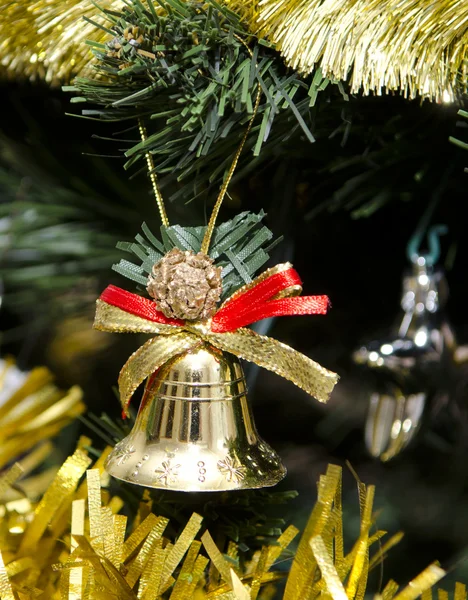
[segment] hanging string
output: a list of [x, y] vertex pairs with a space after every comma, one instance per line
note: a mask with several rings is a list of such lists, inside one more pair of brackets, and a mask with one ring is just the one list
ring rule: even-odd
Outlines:
[[[258, 84], [256, 99], [254, 104], [252, 116], [248, 123], [247, 127], [226, 178], [222, 186], [211, 215], [203, 240], [201, 247], [201, 252], [207, 254], [208, 253], [218, 214], [226, 193], [236, 167], [246, 141], [258, 111], [261, 97], [261, 86]], [[235, 38], [243, 44], [252, 58], [253, 58], [253, 54], [246, 42], [241, 37], [236, 34], [233, 34]]]
[[262, 91], [259, 84], [252, 116], [249, 122], [233, 160], [230, 168], [222, 186], [210, 217], [205, 233], [201, 247], [201, 251], [207, 255], [210, 248], [211, 238], [213, 234], [218, 214], [235, 170], [246, 141], [251, 129], [256, 116], [260, 103], [260, 99], [262, 95]]
[[[218, 214], [246, 141], [258, 111], [261, 97], [261, 87], [259, 83], [252, 114], [239, 146], [236, 152], [226, 177], [223, 183], [214, 207], [202, 242], [201, 249], [202, 253], [208, 254], [209, 248], [214, 230]], [[165, 227], [169, 227], [169, 222], [165, 208], [164, 202], [159, 188], [152, 154], [148, 152], [145, 155], [147, 163], [149, 175], [158, 207], [162, 223]], [[147, 138], [147, 132], [144, 124], [140, 118], [138, 122], [141, 139], [144, 142]], [[253, 53], [245, 42], [238, 35], [234, 35], [247, 49], [251, 57], [253, 57]]]
[[203, 240], [201, 247], [201, 252], [207, 254], [208, 253], [218, 214], [233, 175], [244, 146], [256, 116], [261, 98], [261, 88], [259, 84], [252, 116], [249, 122], [233, 161], [223, 184], [213, 209]]
[[[439, 224], [429, 227], [430, 222], [437, 206], [442, 197], [442, 194], [451, 175], [453, 167], [449, 167], [445, 172], [439, 184], [433, 193], [430, 201], [424, 211], [413, 234], [407, 244], [406, 253], [408, 260], [412, 263], [417, 263], [419, 257], [423, 258], [427, 264], [433, 266], [438, 260], [440, 256], [440, 246], [439, 237], [447, 233], [448, 229], [445, 225]], [[428, 246], [428, 252], [423, 254], [421, 250], [422, 243], [425, 236], [427, 236]]]
[[[155, 197], [163, 226], [167, 227], [169, 226], [169, 222], [165, 208], [164, 202], [159, 188], [155, 171], [155, 167], [152, 154], [148, 151], [145, 155], [149, 176], [151, 181]], [[138, 121], [139, 130], [142, 142], [146, 141], [147, 135], [146, 127], [140, 118]]]

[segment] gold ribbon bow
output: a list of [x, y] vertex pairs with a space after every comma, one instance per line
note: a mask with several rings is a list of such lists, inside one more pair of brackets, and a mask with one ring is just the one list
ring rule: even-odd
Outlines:
[[[179, 355], [193, 350], [203, 344], [208, 344], [220, 350], [229, 352], [240, 358], [247, 360], [276, 373], [290, 381], [321, 402], [326, 402], [338, 380], [338, 375], [328, 370], [309, 358], [283, 343], [243, 327], [224, 333], [212, 332], [209, 320], [201, 323], [185, 323], [181, 325], [171, 325], [158, 323], [130, 313], [123, 309], [99, 299], [97, 304], [94, 328], [109, 332], [154, 334], [154, 336], [133, 353], [121, 370], [118, 381], [121, 402], [124, 413], [128, 416], [128, 408], [132, 395], [142, 382], [168, 361]], [[279, 265], [266, 271], [249, 284], [238, 290], [224, 303], [226, 304], [234, 297], [246, 292], [265, 279], [291, 265]], [[296, 285], [281, 292], [281, 298], [290, 297], [299, 293]]]

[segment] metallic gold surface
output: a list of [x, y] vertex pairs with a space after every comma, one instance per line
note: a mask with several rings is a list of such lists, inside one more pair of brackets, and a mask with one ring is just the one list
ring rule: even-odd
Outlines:
[[[334, 505], [337, 501], [340, 492], [341, 468], [334, 465], [329, 465], [326, 475], [322, 476], [319, 485], [317, 502], [306, 526], [298, 546], [295, 559], [292, 564], [284, 595], [284, 600], [294, 600], [305, 596], [305, 592], [317, 569], [317, 564], [310, 545], [310, 540], [322, 533], [330, 517]], [[338, 538], [338, 542], [342, 543], [341, 534]], [[342, 517], [340, 512], [337, 520], [340, 521]]]
[[310, 545], [317, 563], [331, 596], [335, 600], [348, 600], [348, 596], [335, 568], [332, 556], [330, 555], [322, 537], [318, 536], [310, 539]]
[[49, 487], [36, 508], [34, 514], [34, 518], [25, 531], [19, 551], [20, 556], [34, 549], [50, 524], [51, 520], [51, 514], [61, 509], [66, 502], [71, 505], [72, 495], [79, 481], [91, 462], [90, 458], [79, 448], [72, 456], [67, 459], [58, 472], [53, 482]]
[[[122, 369], [119, 378], [120, 399], [124, 410], [127, 414], [132, 394], [142, 382], [167, 361], [181, 353], [197, 347], [203, 342], [252, 362], [284, 377], [320, 401], [326, 402], [339, 378], [337, 374], [326, 369], [314, 361], [290, 347], [269, 337], [259, 335], [250, 329], [240, 328], [232, 332], [222, 333], [211, 332], [210, 321], [176, 326], [159, 324], [131, 314], [119, 308], [97, 300], [94, 328], [102, 331], [154, 333], [163, 337], [151, 339], [132, 355]], [[235, 293], [232, 298], [249, 289], [270, 275], [290, 267], [289, 262], [268, 270]], [[288, 296], [297, 295], [299, 286], [291, 286], [288, 290]]]
[[159, 323], [148, 320], [129, 313], [98, 299], [96, 302], [96, 314], [94, 324], [94, 328], [100, 331], [123, 333], [142, 333], [160, 335], [174, 335], [174, 326]]
[[158, 488], [183, 491], [216, 491], [264, 487], [274, 485], [283, 478], [286, 472], [277, 454], [258, 436], [246, 394], [246, 384], [241, 366], [236, 357], [206, 345], [171, 359], [150, 378], [145, 390], [135, 425], [130, 435], [117, 445], [108, 458], [106, 469], [113, 476], [135, 484]]
[[414, 600], [420, 596], [424, 591], [431, 588], [447, 574], [436, 562], [428, 567], [421, 573], [411, 581], [407, 587], [394, 597], [394, 600]]
[[290, 347], [274, 339], [257, 334], [249, 329], [241, 328], [236, 331], [223, 334], [212, 333], [205, 338], [216, 347], [231, 353], [240, 358], [246, 359], [287, 379], [321, 402], [327, 402], [331, 393], [339, 378], [337, 374], [328, 370], [311, 359]]
[[250, 592], [249, 588], [245, 585], [242, 582], [235, 572], [231, 566], [230, 572], [231, 576], [231, 583], [233, 591], [232, 593], [235, 600], [254, 600], [254, 596]]
[[195, 512], [191, 517], [174, 545], [167, 554], [161, 578], [161, 584], [164, 589], [167, 586], [174, 571], [179, 564], [191, 545], [195, 537], [198, 533], [202, 525], [203, 518]]
[[[152, 186], [154, 195], [157, 203], [162, 225], [165, 227], [169, 227], [169, 221], [167, 215], [163, 198], [158, 185], [153, 156], [149, 151], [145, 155], [147, 163], [148, 173]], [[139, 118], [138, 123], [140, 135], [142, 142], [145, 142], [147, 138], [147, 131], [143, 121]]]
[[454, 101], [457, 91], [463, 92], [468, 72], [467, 58], [468, 42], [468, 4], [457, 0], [329, 0], [256, 0], [249, 2], [242, 0], [223, 0], [230, 8], [239, 12], [252, 32], [274, 43], [289, 65], [307, 75], [319, 67], [325, 77], [341, 80], [349, 79], [352, 94], [361, 90], [366, 94], [397, 90], [410, 98], [418, 96], [444, 102]]
[[[335, 79], [350, 79], [351, 91], [380, 94], [387, 90], [399, 91], [411, 98], [420, 96], [439, 101], [453, 101], [458, 89], [462, 93], [467, 77], [468, 9], [466, 3], [455, 0], [402, 0], [358, 2], [354, 0], [334, 0], [330, 2], [319, 0], [223, 0], [230, 8], [240, 13], [251, 32], [274, 43], [289, 64], [303, 73], [310, 73], [319, 65], [324, 76]], [[109, 41], [110, 34], [85, 21], [84, 17], [100, 20], [99, 11], [92, 3], [82, 0], [31, 0], [24, 2], [3, 0], [0, 13], [1, 30], [0, 43], [2, 65], [8, 74], [33, 79], [43, 79], [54, 84], [68, 82], [72, 76], [89, 74], [93, 58], [87, 40], [99, 43]], [[118, 0], [105, 0], [99, 4], [104, 9], [119, 10], [123, 4]]]
[[[205, 254], [209, 254], [209, 250], [213, 233], [214, 233], [216, 221], [223, 201], [240, 157], [246, 141], [251, 129], [257, 114], [262, 94], [261, 87], [259, 83], [257, 93], [251, 117], [248, 123], [240, 144], [237, 150], [228, 172], [225, 177], [211, 214], [201, 246], [201, 252]], [[247, 48], [252, 56], [252, 54], [248, 47]]]
[[160, 260], [154, 264], [148, 277], [147, 290], [149, 294], [156, 302], [158, 308], [166, 317], [191, 321], [208, 319], [215, 314], [222, 290], [221, 267], [216, 267], [212, 258], [200, 252], [184, 251], [176, 247], [171, 250]]
[[15, 598], [10, 580], [9, 580], [7, 572], [1, 551], [0, 552], [0, 598], [7, 600], [15, 600]]
[[[238, 560], [243, 551], [233, 541], [225, 545], [215, 531], [206, 531], [201, 517], [194, 513], [176, 537], [180, 524], [153, 514], [148, 494], [130, 522], [125, 540], [126, 516], [113, 514], [123, 503], [102, 487], [103, 475], [101, 461], [96, 462], [83, 484], [83, 461], [91, 462], [83, 448], [92, 442], [82, 437], [76, 452], [60, 469], [49, 493], [36, 506], [25, 497], [19, 502], [0, 506], [0, 597], [9, 600], [30, 600], [43, 597], [52, 600], [155, 600], [252, 600], [271, 597], [265, 587], [280, 578], [288, 578], [283, 600], [319, 598], [331, 600], [362, 600], [365, 596], [369, 569], [379, 566], [388, 549], [400, 539], [398, 535], [381, 544], [385, 532], [377, 530], [373, 515], [373, 487], [358, 482], [360, 505], [360, 529], [357, 539], [344, 544], [341, 492], [341, 468], [331, 465], [319, 481], [317, 500], [296, 552], [282, 555], [298, 532], [291, 526], [275, 541], [265, 543], [261, 549]], [[431, 598], [430, 590], [446, 573], [434, 562], [403, 589], [390, 580], [373, 600], [413, 600], [422, 595], [423, 600]], [[467, 600], [466, 587], [458, 583], [455, 588], [455, 600]], [[279, 564], [292, 555], [293, 561], [288, 573], [278, 569]], [[24, 543], [30, 531], [42, 532], [33, 545]], [[10, 472], [7, 477], [10, 486], [18, 486]], [[18, 528], [18, 517], [24, 518], [23, 526]], [[438, 595], [444, 600], [448, 597], [446, 592]]]
[[231, 582], [231, 572], [230, 563], [225, 558], [216, 545], [212, 537], [208, 531], [206, 531], [201, 538], [204, 547], [212, 563], [226, 583], [229, 585]]
[[[97, 28], [94, 24], [87, 22], [86, 18], [94, 19], [98, 22], [102, 20], [100, 12], [93, 3], [86, 0], [3, 0], [0, 4], [0, 18], [1, 28], [0, 41], [1, 65], [8, 75], [35, 80], [43, 80], [54, 85], [69, 82], [74, 75], [90, 75], [93, 58], [90, 45], [86, 43], [87, 39], [97, 43], [102, 43], [110, 39], [109, 33]], [[102, 9], [119, 10], [124, 4], [119, 0], [104, 0], [99, 4]]]
[[[50, 440], [75, 418], [85, 410], [80, 387], [76, 386], [65, 392], [57, 388], [53, 382], [53, 375], [48, 369], [41, 367], [35, 368], [30, 373], [20, 371], [12, 360], [0, 360], [0, 469], [3, 473], [0, 477], [0, 501], [12, 499], [4, 495], [11, 482], [6, 480], [14, 471], [5, 471], [6, 466], [21, 457], [27, 474], [33, 471], [51, 451]], [[22, 486], [28, 486], [28, 480], [22, 480]], [[38, 493], [45, 491], [38, 488]], [[35, 485], [39, 486], [39, 479]], [[47, 483], [46, 477], [43, 482]]]
[[131, 398], [134, 392], [140, 384], [156, 370], [162, 366], [174, 357], [185, 351], [195, 348], [200, 342], [197, 337], [187, 332], [182, 331], [169, 337], [165, 336], [161, 338], [153, 338], [148, 341], [135, 352], [131, 356], [121, 370], [119, 377], [119, 389], [124, 410], [127, 410]]

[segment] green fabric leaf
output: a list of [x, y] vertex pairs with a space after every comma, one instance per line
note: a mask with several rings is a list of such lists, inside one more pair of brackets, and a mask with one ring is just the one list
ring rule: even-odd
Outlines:
[[[250, 282], [269, 259], [268, 249], [275, 245], [270, 243], [273, 237], [272, 232], [262, 222], [266, 214], [262, 211], [258, 214], [245, 212], [216, 227], [209, 254], [215, 260], [215, 264], [222, 267], [223, 287], [222, 300], [226, 299], [239, 288]], [[160, 228], [161, 241], [157, 240], [144, 222], [142, 226], [143, 235], [137, 234], [133, 243], [119, 242], [117, 248], [132, 253], [141, 263], [135, 264], [123, 258], [119, 263], [113, 266], [114, 270], [131, 280], [146, 287], [146, 282], [153, 265], [161, 259], [163, 255], [175, 247], [199, 253], [206, 227], [183, 227], [179, 225]]]

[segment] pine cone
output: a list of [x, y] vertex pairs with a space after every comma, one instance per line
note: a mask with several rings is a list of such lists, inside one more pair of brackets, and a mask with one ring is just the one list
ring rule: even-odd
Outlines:
[[184, 251], [174, 248], [169, 252], [157, 263], [153, 267], [148, 279], [147, 290], [150, 295], [156, 302], [160, 311], [167, 317], [188, 320], [203, 320], [212, 316], [216, 311], [216, 305], [220, 298], [222, 289], [221, 267], [215, 267], [212, 259], [200, 252], [196, 254], [189, 251]]

